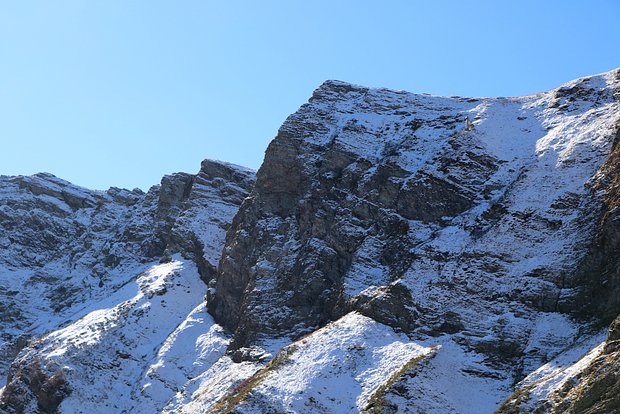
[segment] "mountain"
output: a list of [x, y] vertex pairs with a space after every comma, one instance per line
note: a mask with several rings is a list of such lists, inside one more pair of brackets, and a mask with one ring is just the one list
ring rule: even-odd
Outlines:
[[0, 179], [0, 316], [3, 321], [0, 367], [7, 378], [0, 401], [6, 412], [124, 413], [338, 413], [614, 412], [620, 408], [618, 373], [620, 366], [620, 242], [618, 225], [620, 212], [620, 69], [576, 80], [550, 91], [524, 97], [496, 98], [440, 97], [326, 81], [280, 128], [258, 173], [222, 162], [204, 161], [198, 174], [172, 174], [147, 193], [112, 188], [106, 192], [85, 190], [47, 174]]
[[[10, 412], [54, 412], [67, 395], [79, 401], [81, 393], [96, 397], [99, 412], [117, 411], [115, 406], [126, 393], [131, 393], [142, 372], [157, 358], [157, 350], [168, 336], [194, 309], [203, 303], [207, 282], [213, 277], [227, 228], [254, 181], [254, 171], [224, 163], [205, 160], [198, 174], [175, 174], [166, 176], [146, 193], [112, 188], [105, 192], [91, 191], [72, 185], [49, 174], [39, 174], [29, 177], [1, 177], [0, 182], [0, 215], [2, 252], [0, 256], [0, 317], [3, 322], [0, 352], [0, 368], [7, 383], [1, 396], [4, 409]], [[85, 403], [77, 412], [90, 412]], [[62, 412], [76, 411], [63, 405]]]

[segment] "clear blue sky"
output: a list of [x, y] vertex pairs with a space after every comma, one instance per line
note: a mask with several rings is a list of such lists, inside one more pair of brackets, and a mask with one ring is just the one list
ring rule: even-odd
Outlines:
[[147, 188], [167, 173], [177, 171], [196, 172], [203, 158], [216, 158], [258, 169], [266, 147], [287, 115], [295, 111], [325, 79], [338, 79], [370, 86], [379, 86], [444, 95], [521, 95], [549, 89], [574, 78], [620, 67], [620, 0], [454, 1], [337, 1], [279, 1], [101, 0], [59, 1], [0, 0], [0, 174], [30, 174], [44, 170], [83, 186], [100, 189], [114, 186]]

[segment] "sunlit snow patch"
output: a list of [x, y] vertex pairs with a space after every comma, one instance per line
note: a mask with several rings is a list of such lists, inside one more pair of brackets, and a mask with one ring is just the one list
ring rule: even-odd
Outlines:
[[396, 333], [389, 327], [354, 312], [316, 331], [310, 335], [282, 349], [270, 364], [223, 399], [216, 408], [225, 411], [235, 406], [235, 412], [284, 412], [311, 413], [358, 412], [364, 410], [374, 395], [381, 390], [392, 377], [404, 368], [412, 368], [412, 361], [418, 361], [431, 354], [437, 347], [426, 347], [413, 342], [405, 335]]

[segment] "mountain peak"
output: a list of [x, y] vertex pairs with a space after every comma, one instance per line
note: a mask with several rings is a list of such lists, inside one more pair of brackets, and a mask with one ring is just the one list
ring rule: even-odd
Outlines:
[[[82, 189], [48, 174], [0, 178], [0, 317], [7, 322], [0, 345], [0, 370], [8, 375], [0, 407], [18, 412], [292, 412], [296, 413], [403, 412], [479, 413], [496, 411], [589, 412], [593, 399], [582, 397], [591, 384], [607, 409], [617, 402], [596, 373], [618, 370], [617, 321], [620, 310], [619, 208], [620, 70], [581, 78], [544, 93], [508, 98], [439, 97], [327, 80], [314, 91], [308, 103], [288, 117], [269, 146], [259, 172], [220, 161], [204, 160], [197, 174], [170, 173], [147, 193], [112, 188], [105, 193]], [[609, 335], [597, 328], [612, 323]]]

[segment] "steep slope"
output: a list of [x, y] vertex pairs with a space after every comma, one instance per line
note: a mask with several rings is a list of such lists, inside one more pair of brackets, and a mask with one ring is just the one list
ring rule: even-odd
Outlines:
[[0, 256], [2, 309], [3, 330], [2, 335], [2, 376], [4, 381], [6, 366], [18, 350], [26, 344], [29, 337], [34, 337], [63, 323], [74, 312], [72, 306], [80, 307], [92, 298], [103, 297], [126, 281], [128, 276], [148, 258], [157, 240], [149, 235], [147, 230], [157, 203], [157, 190], [146, 194], [138, 190], [132, 191], [113, 189], [103, 193], [82, 189], [48, 174], [38, 174], [31, 177], [4, 177], [0, 180], [1, 196], [0, 206], [2, 249]]
[[299, 412], [310, 413], [351, 412], [367, 410], [378, 393], [403, 366], [410, 368], [433, 353], [434, 347], [425, 347], [412, 342], [406, 335], [394, 333], [392, 329], [357, 313], [352, 313], [314, 332], [305, 338], [284, 348], [266, 368], [253, 376], [245, 385], [232, 392], [220, 401], [217, 407], [223, 409], [229, 407], [237, 412]]
[[620, 241], [616, 227], [620, 192], [620, 70], [573, 81], [549, 92], [514, 98], [436, 97], [327, 81], [280, 128], [254, 181], [253, 172], [223, 163], [204, 161], [198, 174], [173, 174], [145, 194], [137, 190], [89, 191], [45, 174], [28, 177], [3, 177], [0, 181], [0, 281], [3, 367], [9, 378], [0, 398], [0, 408], [9, 412], [80, 413], [314, 413], [357, 412], [368, 413], [593, 412], [615, 409], [618, 323], [606, 334], [601, 329], [620, 314]]
[[557, 414], [561, 413], [578, 414], [613, 413], [620, 411], [620, 400], [618, 396], [620, 385], [618, 374], [620, 370], [620, 354], [619, 350], [620, 328], [620, 319], [615, 319], [606, 335], [601, 334], [592, 336], [585, 339], [527, 376], [517, 387], [517, 391], [508, 398], [498, 411], [500, 413], [548, 413]]
[[[287, 119], [268, 149], [251, 196], [243, 204], [228, 233], [214, 291], [209, 294], [208, 307], [215, 320], [234, 334], [231, 350], [271, 343], [274, 337], [293, 340], [354, 310], [423, 342], [438, 336], [450, 344], [409, 381], [402, 380], [405, 397], [423, 389], [428, 397], [422, 403], [395, 404], [404, 412], [418, 408], [431, 412], [476, 412], [476, 408], [459, 406], [456, 391], [434, 388], [418, 381], [439, 377], [448, 359], [465, 389], [458, 392], [484, 394], [479, 388], [496, 389], [494, 404], [499, 404], [513, 384], [577, 341], [596, 323], [618, 314], [616, 283], [599, 290], [600, 276], [586, 276], [592, 257], [603, 257], [596, 250], [601, 218], [609, 209], [606, 166], [619, 130], [619, 71], [577, 80], [549, 92], [518, 98], [442, 98], [381, 89], [373, 89], [332, 81], [324, 83], [301, 109]], [[603, 295], [593, 302], [594, 291]]]
[[[4, 380], [8, 366], [13, 361], [1, 400], [7, 410], [52, 411], [70, 392], [79, 407], [86, 395], [108, 395], [111, 400], [118, 400], [125, 392], [130, 392], [149, 361], [141, 361], [140, 346], [158, 347], [190, 311], [202, 302], [218, 260], [226, 229], [253, 183], [254, 172], [233, 165], [206, 160], [197, 175], [178, 173], [163, 178], [161, 185], [151, 188], [148, 193], [113, 188], [105, 192], [82, 189], [48, 174], [36, 174], [34, 177], [2, 177], [0, 182], [0, 218], [4, 248], [0, 257], [2, 320], [8, 323], [2, 327], [2, 376]], [[93, 378], [110, 375], [109, 383], [117, 383], [114, 389], [98, 392]], [[118, 383], [123, 376], [135, 375], [127, 379], [130, 391], [121, 391]], [[171, 260], [170, 255], [178, 252], [195, 266], [177, 257], [174, 262], [158, 265]], [[136, 357], [136, 367], [129, 367], [129, 359]], [[52, 378], [59, 384], [45, 386]], [[58, 398], [49, 396], [62, 389]], [[72, 365], [71, 374], [64, 374]]]

